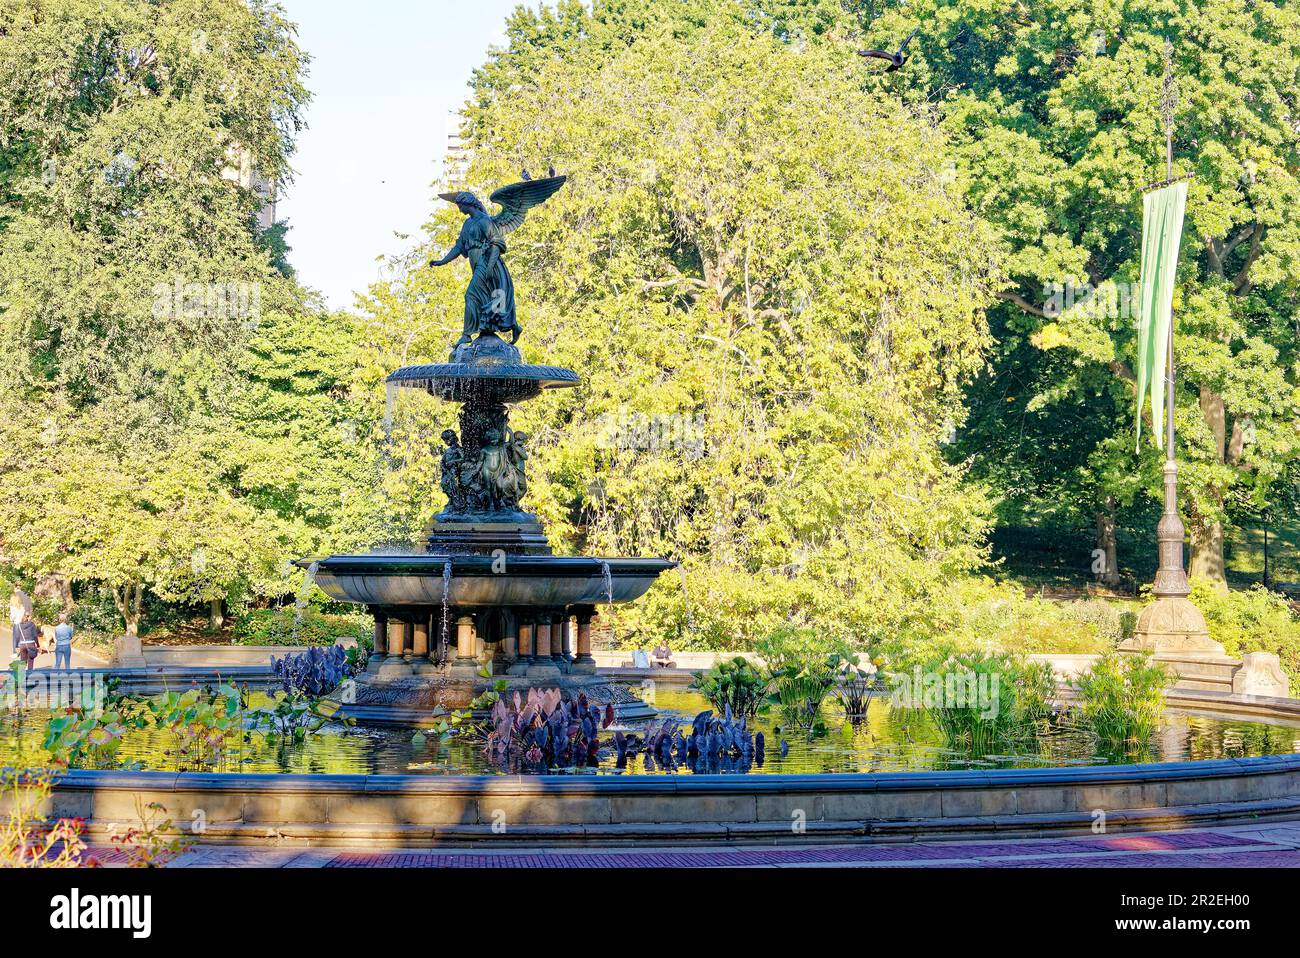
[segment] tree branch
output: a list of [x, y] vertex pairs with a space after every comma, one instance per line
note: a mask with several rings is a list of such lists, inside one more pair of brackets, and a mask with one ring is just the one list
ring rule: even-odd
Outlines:
[[1251, 286], [1249, 275], [1250, 268], [1261, 253], [1262, 247], [1262, 239], [1265, 229], [1264, 224], [1256, 224], [1249, 235], [1251, 244], [1244, 263], [1234, 279], [1234, 291], [1238, 296], [1243, 296], [1249, 293]]
[[1046, 312], [1041, 308], [1035, 306], [1017, 293], [1009, 291], [1001, 291], [996, 294], [997, 298], [1014, 304], [1027, 313], [1043, 318], [1048, 318]]

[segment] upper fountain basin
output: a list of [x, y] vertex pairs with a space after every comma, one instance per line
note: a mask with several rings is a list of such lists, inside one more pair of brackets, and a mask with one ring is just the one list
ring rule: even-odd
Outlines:
[[388, 377], [388, 382], [397, 385], [424, 389], [445, 400], [460, 402], [474, 400], [499, 403], [513, 403], [534, 397], [544, 389], [573, 386], [579, 382], [579, 376], [571, 370], [559, 367], [524, 363], [517, 347], [488, 332], [469, 342], [456, 347], [448, 363], [408, 366], [397, 370]]
[[441, 555], [418, 553], [333, 556], [316, 562], [315, 582], [332, 599], [375, 606], [442, 605], [444, 598], [444, 574], [448, 562], [452, 566], [447, 604], [458, 607], [560, 607], [632, 602], [643, 596], [661, 573], [678, 565], [674, 561], [658, 559], [565, 557], [544, 555]]

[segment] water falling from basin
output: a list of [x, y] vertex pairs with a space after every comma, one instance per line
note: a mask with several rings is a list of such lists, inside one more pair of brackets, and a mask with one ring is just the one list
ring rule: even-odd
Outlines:
[[452, 579], [452, 564], [449, 558], [444, 564], [442, 574], [442, 609], [441, 630], [437, 657], [437, 661], [440, 665], [445, 663], [447, 655], [449, 627], [449, 597]]
[[601, 560], [600, 565], [605, 586], [608, 605], [612, 614], [614, 602], [613, 586], [611, 568], [607, 560]]
[[298, 635], [303, 614], [308, 604], [310, 594], [315, 584], [315, 578], [319, 568], [319, 562], [313, 560], [304, 571], [302, 584], [295, 599], [295, 613], [291, 632], [292, 640], [292, 645], [296, 646], [298, 642]]

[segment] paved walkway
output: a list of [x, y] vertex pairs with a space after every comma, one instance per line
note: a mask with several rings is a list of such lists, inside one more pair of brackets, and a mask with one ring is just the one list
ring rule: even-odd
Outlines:
[[[838, 845], [666, 848], [642, 847], [599, 849], [570, 848], [536, 849], [291, 849], [206, 846], [187, 851], [172, 867], [293, 867], [507, 868], [511, 867], [650, 868], [745, 867], [981, 867], [1054, 868], [1101, 867], [1130, 868], [1171, 867], [1300, 867], [1300, 822], [1167, 832], [1025, 840]], [[94, 850], [103, 865], [112, 866], [124, 862], [116, 848]]]

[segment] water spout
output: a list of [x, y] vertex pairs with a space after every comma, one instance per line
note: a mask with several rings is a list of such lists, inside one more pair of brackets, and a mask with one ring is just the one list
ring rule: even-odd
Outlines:
[[610, 608], [611, 617], [614, 602], [611, 570], [609, 564], [606, 560], [601, 560], [600, 565], [605, 585], [608, 604]]
[[319, 565], [318, 561], [313, 561], [304, 571], [303, 581], [295, 600], [295, 611], [291, 634], [294, 647], [298, 644], [298, 635], [303, 614], [309, 600], [310, 593], [315, 583], [315, 578]]
[[445, 663], [447, 657], [449, 622], [449, 598], [452, 576], [452, 564], [450, 557], [444, 564], [442, 572], [442, 623], [437, 660], [440, 665]]
[[694, 629], [693, 614], [687, 582], [687, 577], [685, 569], [680, 563], [677, 567], [681, 584], [688, 630], [693, 633]]
[[388, 382], [385, 385], [386, 396], [385, 397], [385, 410], [383, 422], [384, 432], [386, 438], [391, 434], [393, 422], [393, 413], [397, 397], [398, 387], [398, 383]]

